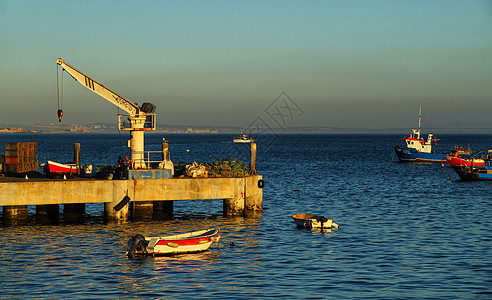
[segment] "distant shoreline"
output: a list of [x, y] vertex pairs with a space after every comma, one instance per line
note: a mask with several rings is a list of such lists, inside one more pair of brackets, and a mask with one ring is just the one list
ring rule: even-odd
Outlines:
[[[375, 129], [357, 128], [319, 127], [300, 127], [278, 128], [259, 128], [249, 131], [239, 127], [225, 126], [221, 127], [205, 126], [179, 126], [173, 125], [171, 126], [165, 126], [157, 127], [155, 131], [148, 131], [152, 134], [158, 133], [163, 134], [238, 134], [242, 132], [254, 135], [259, 133], [262, 134], [361, 134], [408, 134], [412, 128], [379, 128]], [[105, 124], [91, 124], [89, 125], [31, 125], [0, 127], [0, 134], [8, 134], [19, 133], [26, 134], [33, 133], [37, 134], [50, 133], [89, 133], [94, 134], [101, 133], [118, 133], [116, 126]], [[421, 131], [425, 133], [446, 134], [492, 134], [492, 128], [425, 128]]]

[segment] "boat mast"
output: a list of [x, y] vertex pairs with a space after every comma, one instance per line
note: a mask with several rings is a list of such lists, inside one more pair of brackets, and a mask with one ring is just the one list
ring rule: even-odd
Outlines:
[[418, 135], [417, 139], [420, 139], [421, 121], [421, 105], [419, 108], [419, 119], [418, 123], [419, 123], [418, 131]]

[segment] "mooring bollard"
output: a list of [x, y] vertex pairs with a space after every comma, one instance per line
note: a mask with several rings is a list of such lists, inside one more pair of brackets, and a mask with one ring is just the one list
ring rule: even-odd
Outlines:
[[74, 143], [74, 162], [75, 164], [80, 165], [80, 143]]

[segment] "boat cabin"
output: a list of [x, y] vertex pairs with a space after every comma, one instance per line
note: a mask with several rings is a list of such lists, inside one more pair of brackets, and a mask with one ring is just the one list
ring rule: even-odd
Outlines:
[[405, 138], [405, 140], [407, 148], [412, 149], [416, 149], [414, 150], [418, 152], [431, 153], [432, 151], [432, 144], [434, 138], [434, 142], [437, 146], [437, 139], [435, 139], [432, 133], [428, 133], [427, 141], [420, 137], [420, 130], [414, 129], [412, 131], [413, 133], [409, 136]]

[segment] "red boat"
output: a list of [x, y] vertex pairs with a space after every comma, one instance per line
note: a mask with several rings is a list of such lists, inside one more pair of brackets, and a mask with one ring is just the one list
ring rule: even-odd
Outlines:
[[128, 248], [127, 255], [130, 257], [135, 257], [148, 255], [152, 256], [167, 255], [172, 255], [184, 253], [192, 253], [206, 251], [211, 246], [212, 242], [218, 243], [220, 236], [219, 230], [216, 228], [209, 229], [162, 237], [145, 237], [140, 234], [133, 236], [128, 242]]
[[60, 178], [64, 176], [68, 177], [73, 176], [77, 176], [79, 173], [79, 167], [75, 164], [63, 164], [51, 161], [48, 160], [44, 167], [44, 173], [50, 178]]
[[453, 156], [445, 156], [445, 159], [449, 166], [453, 167], [456, 166], [471, 166], [473, 163], [473, 166], [479, 167], [483, 167], [485, 164], [484, 160], [478, 158], [470, 157], [470, 151], [464, 150], [461, 147], [459, 150], [455, 152]]

